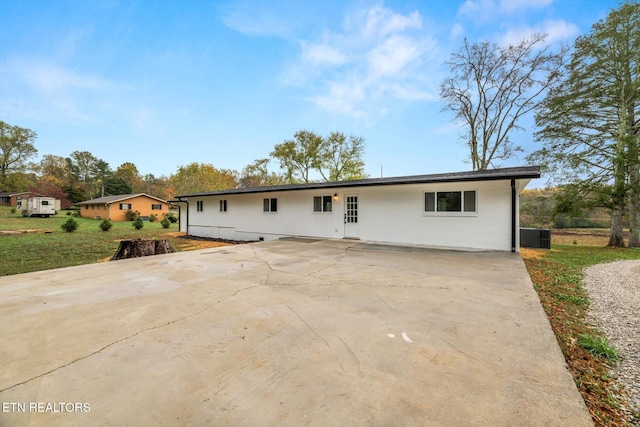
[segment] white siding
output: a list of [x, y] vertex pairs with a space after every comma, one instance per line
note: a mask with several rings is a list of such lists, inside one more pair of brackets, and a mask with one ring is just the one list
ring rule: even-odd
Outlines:
[[[344, 194], [357, 194], [359, 206], [358, 230], [360, 240], [430, 246], [493, 250], [511, 250], [511, 193], [510, 180], [496, 181], [398, 185], [326, 189], [295, 190], [291, 191], [194, 197], [189, 197], [189, 234], [207, 237], [240, 240], [270, 240], [288, 236], [303, 236], [329, 238], [344, 238]], [[477, 195], [476, 214], [441, 213], [424, 213], [424, 193], [435, 191], [460, 191], [475, 190]], [[330, 213], [313, 213], [313, 196], [338, 195]], [[278, 212], [263, 213], [263, 198], [278, 198]], [[227, 200], [227, 212], [219, 212], [219, 200]], [[197, 200], [202, 200], [204, 208], [201, 213], [196, 210]], [[525, 186], [528, 180], [518, 184], [517, 193]]]

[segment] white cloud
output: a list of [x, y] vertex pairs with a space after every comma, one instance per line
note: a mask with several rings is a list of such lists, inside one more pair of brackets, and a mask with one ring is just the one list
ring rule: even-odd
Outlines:
[[233, 3], [233, 7], [222, 18], [225, 25], [237, 31], [247, 35], [270, 36], [278, 36], [285, 37], [289, 35], [291, 30], [291, 24], [281, 16], [275, 15], [272, 9], [260, 2], [239, 2]]
[[423, 52], [419, 41], [408, 37], [400, 36], [393, 36], [383, 41], [372, 49], [368, 54], [369, 70], [369, 77], [372, 79], [396, 75], [400, 73], [413, 63], [419, 60]]
[[500, 0], [499, 9], [507, 14], [519, 12], [529, 9], [537, 9], [546, 7], [550, 5], [554, 0]]
[[420, 29], [422, 26], [422, 19], [418, 11], [414, 11], [408, 15], [402, 15], [395, 13], [391, 10], [380, 6], [375, 6], [366, 11], [366, 22], [362, 30], [364, 37], [373, 37], [384, 36], [404, 31], [408, 29]]
[[328, 93], [318, 95], [312, 98], [317, 107], [330, 112], [353, 117], [359, 119], [365, 119], [369, 116], [360, 106], [366, 97], [366, 89], [362, 83], [354, 78], [346, 81], [337, 81], [329, 82], [327, 86]]
[[345, 17], [343, 26], [340, 30], [322, 33], [318, 40], [310, 39], [300, 42], [301, 54], [295, 64], [290, 64], [282, 75], [285, 84], [298, 86], [299, 90], [311, 93], [306, 98], [310, 100], [320, 109], [335, 114], [344, 115], [369, 122], [384, 114], [397, 102], [412, 102], [436, 99], [437, 92], [423, 77], [428, 67], [439, 67], [442, 61], [428, 61], [436, 50], [436, 42], [424, 32], [421, 14], [416, 11], [406, 14], [400, 14], [388, 8], [376, 5], [366, 9], [360, 9]]
[[450, 38], [455, 40], [463, 36], [465, 33], [464, 27], [461, 24], [457, 23], [452, 26], [450, 33]]
[[497, 6], [494, 0], [466, 0], [460, 7], [458, 10], [458, 15], [471, 17], [475, 20], [485, 21], [495, 17]]
[[493, 20], [499, 17], [511, 15], [518, 13], [522, 13], [532, 9], [541, 9], [550, 5], [554, 0], [466, 0], [458, 10], [458, 15], [470, 17], [474, 20], [483, 22]]
[[8, 99], [20, 99], [20, 108], [15, 110], [29, 116], [48, 119], [57, 119], [69, 122], [85, 122], [93, 120], [90, 110], [95, 109], [95, 97], [107, 96], [120, 86], [114, 82], [95, 75], [83, 74], [52, 62], [28, 58], [12, 58], [1, 65], [3, 85], [3, 98]]
[[329, 45], [325, 44], [307, 43], [303, 41], [300, 43], [303, 50], [302, 55], [304, 61], [316, 64], [323, 64], [336, 65], [346, 62], [346, 56], [337, 49]]
[[509, 29], [502, 37], [500, 43], [504, 45], [515, 44], [519, 43], [524, 38], [532, 35], [536, 33], [548, 34], [546, 42], [551, 44], [557, 42], [566, 41], [578, 35], [580, 31], [576, 25], [562, 20], [553, 20], [551, 21], [545, 21], [539, 25], [534, 27], [525, 27]]

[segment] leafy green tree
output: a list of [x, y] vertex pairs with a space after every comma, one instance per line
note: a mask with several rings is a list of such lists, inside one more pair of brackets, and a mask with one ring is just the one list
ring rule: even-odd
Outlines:
[[236, 172], [225, 169], [216, 169], [213, 165], [193, 162], [185, 166], [180, 166], [177, 172], [170, 178], [176, 194], [186, 194], [227, 189], [237, 187]]
[[130, 188], [129, 192], [138, 193], [145, 193], [145, 188], [143, 180], [137, 168], [134, 163], [130, 162], [125, 162], [118, 167], [114, 173], [114, 176], [120, 178], [126, 182]]
[[36, 132], [16, 126], [12, 126], [3, 121], [0, 121], [0, 189], [4, 190], [8, 190], [8, 176], [10, 172], [25, 172], [25, 162], [32, 157], [36, 155], [38, 151], [34, 146], [34, 142], [37, 137]]
[[36, 169], [39, 174], [41, 179], [49, 182], [60, 187], [72, 184], [75, 180], [69, 159], [55, 155], [47, 154], [42, 156], [42, 158], [38, 164]]
[[104, 184], [104, 195], [111, 195], [130, 194], [132, 193], [132, 189], [128, 182], [125, 181], [122, 177], [116, 176], [110, 176], [105, 179]]
[[543, 148], [529, 156], [529, 162], [543, 162], [552, 170], [558, 172], [560, 177], [574, 182], [584, 194], [595, 194], [594, 199], [602, 201], [612, 214], [609, 246], [624, 246], [623, 233], [623, 219], [625, 211], [629, 214], [630, 232], [629, 246], [640, 246], [639, 224], [640, 162], [639, 152], [640, 122], [640, 26], [640, 2], [627, 2], [594, 25], [590, 34], [577, 38], [575, 48], [564, 75], [549, 91], [536, 114], [536, 123], [541, 129], [536, 134], [536, 138], [544, 143]]
[[[165, 176], [156, 177], [152, 174], [146, 174], [143, 178], [142, 187], [142, 191], [139, 191], [162, 199], [167, 200], [171, 199], [175, 193], [170, 179]], [[133, 189], [137, 192], [138, 190]]]
[[566, 51], [563, 47], [556, 53], [552, 52], [544, 34], [535, 34], [523, 39], [516, 45], [503, 46], [486, 42], [470, 44], [465, 38], [463, 47], [457, 52], [452, 54], [448, 63], [452, 75], [442, 82], [440, 88], [440, 97], [445, 104], [444, 109], [453, 112], [455, 120], [464, 124], [466, 132], [462, 139], [468, 145], [471, 164], [474, 170], [484, 170], [495, 166], [496, 161], [509, 159], [523, 149], [509, 140], [512, 132], [523, 128], [518, 125], [518, 121], [533, 110], [545, 90], [557, 81]]
[[91, 165], [89, 173], [90, 173], [89, 177], [95, 189], [97, 187], [96, 196], [103, 197], [107, 195], [127, 194], [131, 190], [121, 193], [116, 190], [112, 193], [108, 191], [107, 187], [110, 181], [113, 177], [113, 172], [109, 164], [105, 161], [94, 157], [94, 159]]
[[275, 146], [271, 156], [280, 162], [280, 166], [285, 172], [285, 178], [289, 183], [300, 182], [307, 183], [311, 182], [310, 178], [310, 174], [318, 165], [319, 152], [323, 141], [322, 137], [310, 131], [304, 130], [296, 132], [293, 139], [284, 141], [284, 142]]
[[84, 201], [88, 199], [87, 193], [85, 191], [82, 187], [75, 185], [68, 185], [60, 188], [64, 191], [66, 195], [68, 200], [73, 204]]
[[335, 181], [359, 179], [365, 178], [364, 167], [365, 165], [362, 156], [364, 152], [364, 138], [351, 135], [347, 138], [343, 133], [337, 132], [332, 132], [328, 137], [324, 138], [318, 152], [318, 158], [314, 165], [320, 173], [325, 181]]
[[359, 179], [365, 177], [362, 156], [364, 152], [364, 138], [351, 135], [348, 139], [343, 133], [333, 132], [326, 138], [306, 130], [300, 130], [294, 135], [294, 139], [276, 145], [271, 155], [280, 162], [280, 167], [285, 171], [285, 180], [290, 183], [300, 182], [307, 183], [312, 181], [312, 173], [317, 172], [324, 181], [335, 181], [351, 179]]
[[28, 191], [26, 190], [31, 187], [36, 185], [38, 181], [37, 177], [34, 173], [13, 172], [8, 175], [4, 189], [4, 191], [15, 192], [15, 193]]
[[285, 184], [286, 182], [285, 177], [274, 172], [269, 172], [268, 165], [271, 159], [265, 158], [255, 160], [254, 162], [246, 166], [242, 171], [239, 181], [239, 185], [244, 188]]
[[76, 176], [78, 180], [86, 184], [91, 183], [94, 175], [96, 164], [99, 160], [88, 151], [75, 151], [71, 153], [71, 155], [73, 172]]

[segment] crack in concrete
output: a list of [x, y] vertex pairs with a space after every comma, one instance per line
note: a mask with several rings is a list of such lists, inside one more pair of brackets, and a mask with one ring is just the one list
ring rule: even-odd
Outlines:
[[331, 349], [331, 346], [327, 340], [323, 337], [301, 316], [292, 308], [287, 304], [285, 304], [287, 308], [293, 312], [307, 327], [310, 331], [311, 331], [324, 342], [329, 349]]
[[350, 347], [344, 340], [342, 337], [338, 337], [343, 344], [345, 349], [355, 362], [357, 366], [357, 370], [360, 375], [364, 375], [362, 371], [361, 370], [361, 363], [359, 359], [355, 354]]
[[201, 314], [223, 301], [221, 300], [214, 303], [197, 312], [187, 315], [180, 318], [169, 321], [166, 323], [143, 329], [123, 338], [117, 340], [106, 345], [101, 348], [86, 355], [52, 369], [48, 371], [0, 390], [0, 393], [28, 383], [32, 381], [43, 377], [88, 358], [97, 354], [115, 345], [128, 340], [136, 336], [144, 333], [150, 331], [162, 328], [176, 323]]

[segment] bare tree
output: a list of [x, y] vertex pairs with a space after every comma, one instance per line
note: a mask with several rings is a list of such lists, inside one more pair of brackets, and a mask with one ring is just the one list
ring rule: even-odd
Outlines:
[[522, 129], [518, 124], [519, 119], [533, 110], [541, 94], [560, 77], [560, 71], [568, 49], [564, 47], [554, 54], [546, 41], [546, 34], [536, 34], [525, 38], [517, 44], [504, 47], [494, 43], [485, 42], [470, 44], [466, 38], [460, 52], [453, 54], [448, 62], [452, 75], [441, 83], [440, 97], [446, 103], [443, 109], [453, 111], [456, 121], [462, 121], [466, 126], [466, 132], [463, 137], [470, 150], [470, 160], [474, 170], [484, 170], [495, 166], [494, 161], [509, 159], [522, 149], [510, 140], [509, 135], [514, 130]]

